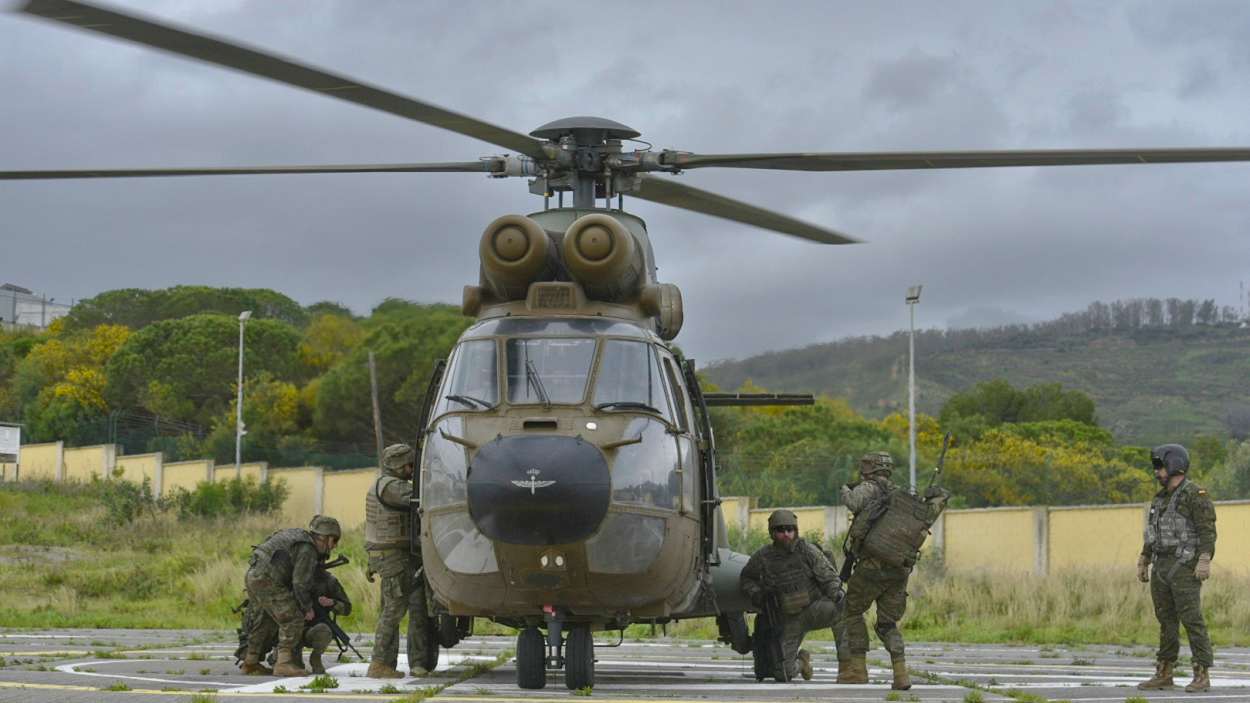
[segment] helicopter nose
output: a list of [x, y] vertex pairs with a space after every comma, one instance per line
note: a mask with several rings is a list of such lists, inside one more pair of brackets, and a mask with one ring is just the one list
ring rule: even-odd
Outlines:
[[575, 437], [542, 435], [500, 437], [480, 447], [469, 466], [467, 492], [470, 515], [483, 535], [490, 539], [511, 544], [536, 545], [563, 544], [581, 540], [593, 534], [606, 516], [611, 490], [608, 463], [598, 447]]

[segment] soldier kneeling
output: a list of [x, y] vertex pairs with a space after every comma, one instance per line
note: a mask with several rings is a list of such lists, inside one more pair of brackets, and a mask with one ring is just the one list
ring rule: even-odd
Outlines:
[[[240, 646], [236, 653], [236, 659], [244, 659], [248, 642], [254, 640], [258, 642], [256, 648], [271, 667], [276, 663], [276, 646], [278, 639], [278, 627], [276, 622], [262, 610], [245, 601], [243, 624], [240, 633]], [[326, 674], [322, 656], [333, 640], [333, 633], [327, 623], [319, 619], [304, 629], [302, 638], [293, 651], [295, 667], [305, 668], [302, 654], [305, 647], [311, 650], [307, 670], [313, 674]], [[352, 605], [340, 582], [328, 571], [319, 567], [314, 582], [317, 601], [328, 617], [329, 611], [339, 616], [351, 615]], [[259, 665], [243, 672], [250, 674], [271, 674], [272, 670]]]
[[[757, 620], [757, 634], [762, 622], [779, 620], [780, 661], [774, 661], [772, 674], [777, 681], [790, 681], [800, 674], [808, 681], [813, 675], [810, 654], [799, 647], [807, 632], [826, 627], [832, 628], [837, 619], [842, 595], [840, 580], [832, 563], [821, 549], [798, 536], [797, 516], [789, 510], [777, 510], [771, 514], [768, 523], [772, 542], [754, 553], [740, 574], [740, 590], [761, 613]], [[765, 675], [757, 670], [757, 678]]]

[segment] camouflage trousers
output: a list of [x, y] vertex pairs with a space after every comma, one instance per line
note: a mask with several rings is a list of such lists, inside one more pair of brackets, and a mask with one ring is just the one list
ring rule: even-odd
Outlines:
[[1153, 562], [1153, 569], [1150, 580], [1151, 594], [1155, 613], [1160, 625], [1160, 643], [1157, 655], [1158, 660], [1176, 662], [1180, 650], [1179, 627], [1183, 622], [1188, 637], [1194, 664], [1209, 667], [1213, 665], [1213, 650], [1201, 609], [1201, 583], [1193, 574], [1195, 562], [1179, 563], [1171, 556], [1156, 556]]
[[304, 615], [291, 590], [274, 583], [267, 571], [253, 567], [247, 572], [245, 583], [250, 605], [259, 609], [262, 616], [253, 618], [251, 626], [259, 630], [254, 638], [249, 630], [247, 651], [259, 657], [265, 652], [258, 647], [270, 639], [264, 633], [262, 628], [271, 627], [276, 629], [276, 647], [293, 651], [298, 647], [304, 632]]
[[[246, 636], [248, 644], [255, 643], [256, 653], [264, 660], [268, 652], [267, 660], [272, 664], [276, 660], [274, 649], [278, 639], [278, 626], [274, 620], [262, 612], [253, 615], [251, 605], [249, 604]], [[302, 648], [309, 648], [313, 654], [323, 653], [334, 639], [330, 629], [325, 623], [318, 623], [304, 629], [301, 640], [292, 651], [298, 667], [303, 667]]]
[[865, 655], [870, 648], [869, 638], [864, 615], [875, 601], [877, 609], [877, 620], [874, 629], [893, 659], [904, 656], [904, 642], [897, 624], [904, 614], [908, 595], [906, 589], [911, 570], [906, 567], [890, 567], [871, 559], [864, 559], [857, 563], [849, 580], [844, 605], [845, 654], [859, 656]]
[[395, 668], [398, 660], [398, 633], [403, 616], [408, 613], [407, 643], [407, 657], [409, 669], [423, 664], [427, 651], [428, 616], [426, 610], [424, 583], [415, 576], [420, 561], [402, 550], [369, 551], [369, 570], [381, 576], [381, 601], [371, 660]]
[[[837, 634], [836, 624], [839, 620], [840, 608], [827, 598], [821, 598], [810, 603], [801, 611], [794, 615], [786, 616], [781, 641], [787, 680], [795, 680], [798, 675], [797, 655], [806, 633], [818, 629], [829, 627]], [[840, 639], [835, 637], [835, 644], [840, 648]]]

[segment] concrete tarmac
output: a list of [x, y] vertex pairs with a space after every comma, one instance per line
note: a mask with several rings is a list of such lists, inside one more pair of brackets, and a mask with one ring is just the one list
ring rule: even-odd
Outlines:
[[[1218, 648], [1212, 690], [1204, 694], [1185, 694], [1188, 671], [1177, 677], [1178, 687], [1170, 691], [1140, 692], [1134, 686], [1153, 672], [1153, 650], [1142, 646], [1053, 647], [919, 643], [908, 646], [914, 687], [908, 692], [890, 692], [888, 656], [879, 649], [869, 655], [871, 684], [852, 686], [834, 684], [837, 662], [830, 642], [809, 642], [816, 670], [813, 680], [784, 684], [755, 682], [750, 659], [714, 642], [659, 639], [627, 641], [616, 647], [616, 638], [601, 634], [596, 641], [596, 685], [589, 699], [626, 703], [683, 700], [743, 703], [819, 699], [846, 701], [1078, 701], [1082, 703], [1122, 702], [1135, 695], [1151, 701], [1250, 701], [1250, 648]], [[0, 702], [42, 703], [83, 701], [165, 703], [260, 700], [275, 701], [414, 701], [422, 699], [468, 703], [516, 700], [531, 702], [581, 700], [585, 693], [567, 690], [561, 672], [550, 672], [546, 689], [527, 691], [517, 689], [512, 638], [474, 636], [441, 655], [439, 666], [431, 676], [388, 681], [365, 678], [367, 663], [354, 660], [340, 663], [327, 656], [327, 668], [337, 687], [312, 690], [314, 679], [240, 676], [233, 659], [234, 633], [160, 630], [0, 630]], [[367, 658], [370, 636], [352, 636]]]

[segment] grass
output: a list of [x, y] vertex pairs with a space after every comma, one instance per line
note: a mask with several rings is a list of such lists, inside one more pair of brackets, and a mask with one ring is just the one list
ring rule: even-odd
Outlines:
[[[0, 605], [0, 627], [170, 628], [234, 630], [240, 618], [230, 610], [243, 599], [242, 580], [251, 546], [285, 523], [279, 517], [250, 515], [226, 519], [196, 518], [181, 521], [171, 514], [144, 513], [124, 528], [109, 524], [105, 508], [89, 486], [29, 482], [0, 484], [0, 556], [9, 545], [23, 545], [21, 568], [0, 568], [0, 593], [24, 594]], [[1070, 571], [1041, 578], [1006, 574], [946, 574], [921, 567], [910, 583], [911, 598], [902, 626], [908, 640], [983, 643], [1155, 645], [1158, 634], [1147, 587], [1133, 581], [1123, 569]], [[1250, 645], [1250, 573], [1218, 570], [1203, 588], [1204, 611], [1215, 645]], [[362, 531], [348, 530], [341, 546], [351, 563], [334, 571], [354, 601], [353, 615], [343, 623], [349, 631], [370, 632], [376, 624], [379, 588], [366, 580]], [[625, 630], [628, 640], [648, 639], [666, 630], [670, 638], [715, 640], [718, 629], [711, 618], [673, 622], [665, 628], [636, 623]], [[511, 629], [480, 619], [474, 624], [477, 635], [513, 635]], [[828, 628], [809, 634], [810, 639], [831, 639]], [[1041, 658], [1058, 658], [1058, 654], [1043, 649]], [[50, 550], [48, 558], [40, 558], [38, 549]], [[203, 653], [192, 653], [189, 659], [206, 659]], [[100, 656], [119, 656], [102, 648]]]
[[301, 689], [307, 689], [316, 692], [338, 688], [340, 684], [337, 678], [323, 674], [315, 677], [307, 684], [300, 686]]
[[101, 688], [101, 690], [106, 691], [111, 691], [115, 692], [128, 691], [132, 690], [132, 688], [126, 684], [122, 682], [118, 682], [109, 686]]

